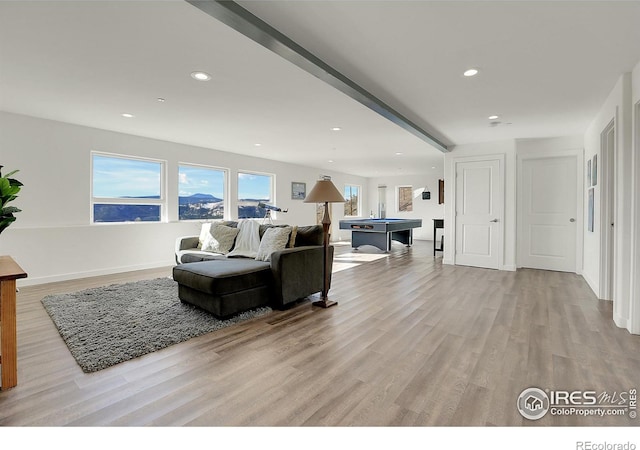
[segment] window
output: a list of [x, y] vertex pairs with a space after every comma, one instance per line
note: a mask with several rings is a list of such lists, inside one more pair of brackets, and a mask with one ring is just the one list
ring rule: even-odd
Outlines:
[[165, 200], [163, 194], [164, 178], [164, 163], [160, 161], [92, 153], [92, 223], [115, 222], [158, 222], [162, 220]]
[[346, 185], [344, 191], [344, 195], [346, 202], [344, 205], [344, 216], [360, 216], [360, 187], [352, 185]]
[[224, 215], [225, 206], [224, 201], [225, 197], [226, 171], [222, 169], [217, 169], [208, 167], [185, 165], [179, 165], [178, 169], [179, 179], [179, 220], [222, 219]]
[[409, 212], [413, 211], [412, 204], [413, 195], [413, 191], [412, 186], [398, 186], [398, 212]]
[[238, 218], [261, 218], [265, 217], [266, 212], [265, 208], [260, 208], [258, 203], [263, 203], [273, 205], [274, 193], [273, 195], [274, 176], [268, 174], [244, 172], [238, 172]]

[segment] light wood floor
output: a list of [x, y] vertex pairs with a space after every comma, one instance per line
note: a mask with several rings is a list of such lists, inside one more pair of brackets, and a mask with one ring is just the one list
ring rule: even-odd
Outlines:
[[[525, 421], [516, 410], [516, 399], [523, 389], [532, 386], [553, 389], [619, 391], [640, 386], [640, 338], [614, 326], [611, 302], [598, 301], [579, 275], [525, 269], [513, 272], [446, 266], [432, 257], [430, 243], [417, 241], [413, 248], [395, 250], [387, 257], [335, 273], [330, 296], [340, 304], [327, 310], [312, 307], [308, 299], [293, 308], [200, 337], [93, 374], [84, 374], [69, 352], [39, 300], [46, 294], [68, 292], [100, 285], [170, 275], [170, 268], [22, 288], [18, 296], [18, 387], [0, 393], [0, 425], [78, 426], [83, 425], [156, 425], [379, 426], [488, 425], [511, 426], [566, 425], [638, 425], [627, 417], [586, 418], [546, 416], [537, 422]], [[338, 254], [351, 250], [347, 247], [338, 247]]]

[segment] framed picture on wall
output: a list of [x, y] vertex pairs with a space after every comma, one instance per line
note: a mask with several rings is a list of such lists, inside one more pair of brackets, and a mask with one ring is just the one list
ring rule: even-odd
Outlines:
[[302, 182], [292, 182], [292, 199], [297, 199], [304, 200], [306, 196], [306, 183]]
[[587, 162], [587, 168], [586, 172], [587, 182], [587, 186], [590, 187], [592, 182], [591, 181], [592, 174], [591, 171], [591, 165], [592, 163], [590, 158]]
[[413, 190], [412, 186], [397, 186], [397, 212], [409, 212], [413, 211]]
[[597, 185], [598, 176], [597, 175], [597, 155], [594, 155], [593, 159], [592, 168], [592, 185], [595, 186]]

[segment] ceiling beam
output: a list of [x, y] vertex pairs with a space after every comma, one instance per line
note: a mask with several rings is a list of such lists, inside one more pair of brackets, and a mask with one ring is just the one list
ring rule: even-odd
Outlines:
[[185, 0], [210, 16], [215, 18], [325, 82], [426, 142], [442, 152], [449, 152], [447, 146], [422, 128], [408, 119], [366, 90], [333, 68], [274, 28], [233, 1], [223, 0]]

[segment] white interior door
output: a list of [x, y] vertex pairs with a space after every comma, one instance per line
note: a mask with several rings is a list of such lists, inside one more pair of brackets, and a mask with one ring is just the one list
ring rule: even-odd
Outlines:
[[517, 241], [520, 248], [520, 265], [524, 267], [559, 271], [576, 272], [577, 204], [577, 156], [572, 156], [526, 159], [522, 161], [522, 194], [521, 217], [522, 223], [520, 229], [522, 234]]
[[456, 264], [497, 269], [501, 260], [499, 256], [502, 248], [502, 239], [503, 197], [500, 167], [500, 160], [486, 160], [488, 161], [456, 162], [456, 225], [456, 237], [455, 260]]

